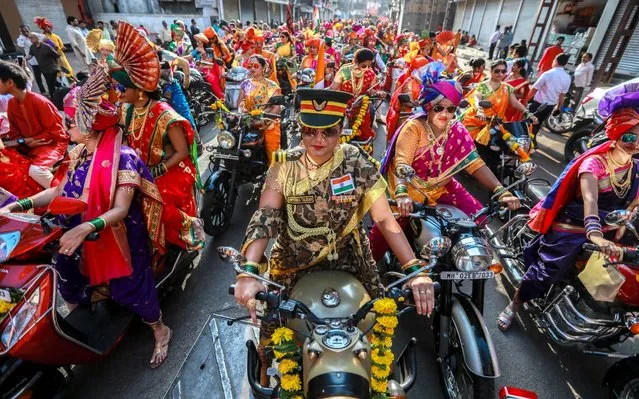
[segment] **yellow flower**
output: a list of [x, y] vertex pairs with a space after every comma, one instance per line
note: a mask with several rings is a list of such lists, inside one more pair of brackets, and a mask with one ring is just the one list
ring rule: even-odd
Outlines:
[[382, 355], [379, 348], [377, 348], [372, 350], [371, 354], [371, 358], [373, 362], [384, 365], [388, 366], [392, 363], [394, 359], [394, 355], [392, 351], [390, 350], [386, 350], [384, 354]]
[[381, 325], [388, 329], [394, 330], [397, 326], [398, 324], [398, 320], [396, 316], [379, 316], [376, 318], [376, 322]]
[[389, 298], [384, 298], [375, 302], [373, 308], [376, 313], [382, 315], [394, 315], [397, 311], [397, 307], [396, 303], [393, 299]]
[[217, 110], [218, 108], [218, 107], [217, 103], [213, 103], [215, 104], [211, 104], [210, 108], [213, 110]]
[[271, 337], [271, 341], [276, 345], [280, 345], [284, 342], [291, 341], [293, 338], [294, 333], [291, 329], [284, 327], [280, 327], [275, 330]]
[[508, 140], [511, 136], [511, 134], [510, 133], [507, 133], [503, 134], [502, 138], [504, 141]]
[[294, 370], [298, 369], [298, 365], [296, 361], [289, 359], [283, 359], [279, 364], [278, 369], [279, 371], [282, 375], [287, 374]]
[[373, 365], [371, 370], [372, 374], [375, 379], [382, 380], [386, 379], [390, 373], [390, 368], [386, 369], [383, 369]]
[[2, 300], [0, 300], [0, 315], [2, 315], [10, 311], [15, 305], [14, 303], [10, 303]]
[[287, 354], [286, 353], [273, 350], [274, 355], [277, 360], [281, 359], [283, 357]]
[[371, 388], [372, 388], [374, 392], [382, 393], [386, 393], [387, 389], [387, 384], [389, 383], [385, 380], [377, 380], [375, 378], [371, 379]]
[[294, 391], [292, 392], [299, 391], [301, 388], [301, 382], [300, 378], [298, 374], [292, 374], [288, 375], [283, 375], [281, 378], [281, 388], [287, 391]]
[[259, 116], [260, 116], [264, 113], [263, 112], [262, 110], [252, 110], [251, 112], [250, 110], [250, 115], [254, 117]]
[[387, 336], [388, 337], [381, 337], [374, 333], [371, 339], [371, 346], [383, 346], [389, 348], [392, 346], [392, 338]]
[[390, 335], [393, 335], [394, 331], [393, 329], [389, 329], [379, 324], [376, 324], [373, 329], [373, 331], [378, 333]]

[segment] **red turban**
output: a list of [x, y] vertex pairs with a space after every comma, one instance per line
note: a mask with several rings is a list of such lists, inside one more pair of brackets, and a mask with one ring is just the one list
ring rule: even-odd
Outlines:
[[39, 17], [39, 16], [34, 18], [34, 22], [39, 28], [43, 30], [46, 28], [54, 29], [53, 28], [53, 26], [51, 22], [44, 17]]
[[635, 110], [631, 108], [623, 108], [614, 112], [608, 120], [606, 127], [606, 133], [609, 138], [614, 141], [618, 140], [620, 137], [631, 129], [639, 124], [639, 113]]

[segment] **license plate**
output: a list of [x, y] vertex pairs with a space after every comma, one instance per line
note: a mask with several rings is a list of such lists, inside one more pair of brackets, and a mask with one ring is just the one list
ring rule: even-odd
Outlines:
[[215, 151], [212, 155], [213, 157], [218, 159], [235, 160], [239, 160], [239, 156], [234, 154], [227, 154], [216, 152]]
[[440, 279], [445, 280], [465, 280], [486, 279], [490, 279], [494, 278], [494, 272], [492, 271], [467, 272], [455, 271], [440, 272]]

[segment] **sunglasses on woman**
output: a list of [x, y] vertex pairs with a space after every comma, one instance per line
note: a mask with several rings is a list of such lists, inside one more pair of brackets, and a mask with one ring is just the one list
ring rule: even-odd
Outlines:
[[76, 123], [74, 119], [66, 117], [65, 118], [65, 126], [67, 130], [69, 130], [75, 127], [76, 127]]
[[440, 113], [444, 111], [444, 110], [449, 113], [451, 114], [455, 114], [457, 110], [457, 107], [455, 106], [451, 106], [445, 107], [441, 105], [435, 105], [432, 110], [433, 110], [434, 113]]
[[124, 93], [126, 90], [125, 86], [119, 83], [112, 83], [111, 86], [112, 89], [122, 93]]
[[495, 69], [494, 68], [493, 73], [498, 74], [506, 74], [507, 72], [507, 70], [505, 69]]
[[621, 138], [622, 142], [628, 144], [637, 142], [638, 138], [639, 140], [639, 135], [632, 133], [625, 133]]
[[303, 129], [302, 133], [305, 137], [314, 138], [320, 133], [324, 138], [334, 138], [341, 134], [341, 129], [333, 127], [328, 129], [311, 129], [307, 128]]
[[256, 70], [260, 68], [260, 64], [249, 64], [248, 67], [248, 69], [256, 69]]

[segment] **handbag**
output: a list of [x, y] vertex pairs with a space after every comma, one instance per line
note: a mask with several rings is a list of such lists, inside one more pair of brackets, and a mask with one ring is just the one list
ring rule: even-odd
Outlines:
[[614, 301], [619, 290], [625, 281], [625, 277], [614, 266], [604, 267], [607, 260], [603, 254], [596, 252], [591, 255], [583, 271], [578, 276], [579, 279], [590, 294], [596, 301], [610, 302]]

